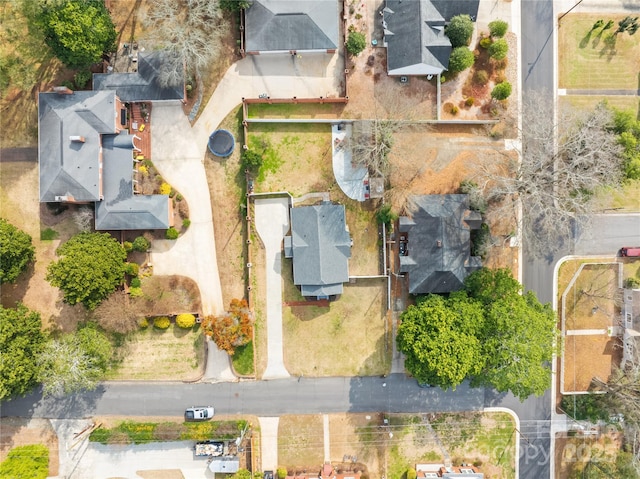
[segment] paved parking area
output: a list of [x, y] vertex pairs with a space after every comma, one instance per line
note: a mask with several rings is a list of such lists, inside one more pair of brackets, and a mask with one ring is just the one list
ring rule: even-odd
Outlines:
[[94, 443], [90, 443], [85, 451], [81, 462], [68, 479], [107, 479], [111, 478], [134, 479], [141, 479], [139, 472], [164, 470], [163, 471], [179, 470], [185, 479], [192, 479], [213, 478], [214, 474], [208, 470], [207, 457], [194, 457], [193, 441], [156, 443], [140, 445], [105, 445]]

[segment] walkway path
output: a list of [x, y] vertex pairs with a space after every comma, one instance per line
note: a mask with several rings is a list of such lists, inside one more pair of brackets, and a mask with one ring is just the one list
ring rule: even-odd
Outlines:
[[274, 471], [278, 466], [278, 435], [279, 417], [259, 417], [261, 446], [261, 471], [270, 470]]
[[282, 302], [282, 280], [281, 276], [282, 258], [282, 241], [289, 228], [289, 197], [279, 198], [255, 199], [255, 219], [256, 229], [265, 247], [266, 267], [267, 307], [267, 330], [268, 352], [267, 367], [261, 379], [272, 379], [290, 377], [285, 367], [283, 357]]

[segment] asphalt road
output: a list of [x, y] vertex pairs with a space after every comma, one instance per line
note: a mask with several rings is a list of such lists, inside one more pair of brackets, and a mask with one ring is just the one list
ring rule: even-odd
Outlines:
[[[554, 50], [553, 29], [554, 25], [553, 0], [521, 0], [521, 59], [523, 95], [531, 91], [547, 92], [551, 95], [554, 91]], [[550, 457], [551, 444], [549, 435], [551, 414], [550, 392], [548, 391], [543, 397], [531, 399], [533, 419], [541, 420], [535, 434], [521, 435], [520, 478], [527, 479], [549, 478], [551, 474]], [[532, 258], [528, 252], [525, 238], [523, 253], [523, 282], [527, 290], [533, 290], [543, 303], [551, 301], [553, 268], [555, 258]]]

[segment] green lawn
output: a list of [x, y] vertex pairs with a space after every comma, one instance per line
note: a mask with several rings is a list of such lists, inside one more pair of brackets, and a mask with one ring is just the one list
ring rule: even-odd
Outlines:
[[247, 113], [249, 118], [290, 118], [294, 119], [313, 118], [338, 118], [344, 108], [344, 104], [329, 103], [331, 104], [300, 103], [296, 104], [290, 103], [282, 103], [278, 104], [251, 104], [247, 105]]
[[288, 191], [296, 197], [311, 192], [327, 191], [333, 187], [334, 181], [332, 169], [331, 130], [329, 124], [297, 124], [271, 123], [269, 124], [250, 125], [247, 144], [250, 149], [259, 152], [263, 157], [263, 164], [255, 184], [256, 192]]
[[624, 183], [620, 189], [616, 190], [607, 190], [598, 194], [598, 205], [597, 209], [602, 211], [623, 212], [636, 212], [640, 211], [640, 180], [629, 180]]
[[192, 380], [197, 379], [203, 374], [204, 360], [203, 335], [200, 329], [185, 330], [173, 325], [167, 330], [159, 330], [151, 326], [143, 330], [137, 331], [128, 336], [117, 353], [122, 360], [115, 368], [108, 372], [106, 379], [113, 380]]
[[[613, 36], [619, 22], [626, 15], [580, 14], [569, 14], [560, 21], [558, 37], [559, 59], [559, 87], [571, 89], [638, 89], [640, 66], [640, 35], [631, 36], [627, 32]], [[593, 25], [600, 18], [606, 23], [609, 19], [614, 20], [614, 26], [606, 31], [600, 28], [590, 32]]]
[[602, 101], [606, 101], [611, 107], [621, 110], [633, 110], [638, 115], [640, 115], [640, 99], [636, 96], [627, 96], [617, 95], [613, 96], [591, 95], [567, 95], [565, 96], [559, 96], [560, 107], [567, 105], [569, 105], [579, 109], [593, 109], [596, 105]]
[[[337, 301], [331, 302], [329, 307], [321, 307], [312, 305], [300, 306], [287, 306], [283, 308], [283, 324], [284, 358], [288, 371], [293, 375], [316, 376], [334, 376], [375, 375], [387, 373], [390, 366], [390, 345], [386, 345], [385, 323], [386, 319], [386, 281], [378, 279], [368, 279], [345, 285], [343, 294]], [[298, 301], [302, 299], [298, 296], [292, 283], [290, 261], [284, 261], [282, 270], [284, 283], [284, 301]]]

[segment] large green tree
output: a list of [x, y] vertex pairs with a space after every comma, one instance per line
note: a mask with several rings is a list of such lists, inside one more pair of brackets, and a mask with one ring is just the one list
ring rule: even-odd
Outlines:
[[98, 381], [102, 379], [108, 367], [112, 354], [112, 346], [106, 335], [96, 328], [92, 322], [75, 333], [66, 334], [60, 338], [49, 341], [38, 358], [39, 378], [43, 385], [43, 396], [60, 396], [78, 391], [94, 389]]
[[470, 299], [463, 293], [447, 299], [434, 295], [430, 295], [419, 301], [417, 305], [409, 307], [401, 316], [402, 322], [398, 330], [397, 341], [399, 348], [406, 356], [405, 366], [419, 382], [454, 389], [468, 377], [477, 375], [482, 369], [484, 362], [478, 331], [482, 329], [484, 320], [480, 303]]
[[0, 218], [0, 284], [14, 282], [19, 275], [35, 257], [35, 249], [33, 245], [31, 236], [17, 228], [4, 219]]
[[57, 253], [61, 258], [49, 265], [46, 278], [54, 286], [58, 287], [64, 292], [64, 301], [72, 305], [81, 303], [89, 309], [93, 309], [103, 300], [110, 295], [123, 280], [125, 272], [126, 251], [114, 238], [107, 234], [85, 232], [73, 237], [59, 248]]
[[542, 395], [551, 382], [550, 362], [557, 346], [556, 317], [549, 305], [542, 305], [532, 292], [521, 295], [522, 287], [506, 269], [492, 270], [484, 268], [470, 274], [465, 283], [465, 291], [451, 294], [448, 300], [438, 296], [419, 298], [416, 306], [411, 306], [402, 314], [397, 339], [399, 349], [407, 356], [406, 367], [419, 381], [444, 387], [454, 387], [469, 378], [474, 385], [488, 385], [502, 392], [509, 391], [522, 400], [532, 394]]
[[490, 385], [502, 392], [510, 391], [522, 401], [532, 394], [542, 395], [551, 383], [551, 372], [550, 365], [557, 343], [556, 316], [549, 305], [542, 305], [531, 291], [523, 295], [514, 294], [491, 303], [485, 311], [486, 327], [482, 339], [483, 351], [486, 362], [482, 373], [474, 379], [474, 383]]
[[31, 311], [20, 303], [16, 308], [3, 308], [0, 304], [0, 351], [2, 351], [2, 359], [0, 363], [0, 400], [28, 393], [38, 382], [38, 368], [36, 359], [45, 342], [46, 337], [41, 328], [42, 327], [40, 315], [36, 312]]
[[474, 25], [470, 16], [466, 14], [463, 14], [452, 17], [451, 21], [445, 28], [445, 33], [449, 38], [453, 48], [469, 45], [474, 29]]
[[68, 66], [74, 68], [85, 67], [100, 61], [103, 53], [113, 48], [117, 34], [115, 27], [104, 4], [104, 0], [60, 0], [40, 3], [36, 13], [36, 24], [43, 32], [45, 41], [59, 59]]

